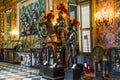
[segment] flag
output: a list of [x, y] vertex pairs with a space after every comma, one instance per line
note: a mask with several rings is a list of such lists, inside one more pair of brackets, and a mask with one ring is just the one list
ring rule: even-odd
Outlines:
[[88, 35], [84, 35], [84, 39], [88, 40], [86, 39], [88, 39]]

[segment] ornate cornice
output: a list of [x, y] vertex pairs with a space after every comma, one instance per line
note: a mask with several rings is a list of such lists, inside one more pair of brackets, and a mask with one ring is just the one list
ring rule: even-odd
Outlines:
[[3, 11], [4, 11], [10, 8], [15, 5], [22, 0], [0, 0], [0, 12]]

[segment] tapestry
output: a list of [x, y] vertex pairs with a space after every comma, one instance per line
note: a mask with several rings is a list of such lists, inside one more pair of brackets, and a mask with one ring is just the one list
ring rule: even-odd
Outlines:
[[35, 0], [29, 4], [27, 4], [21, 7], [20, 10], [20, 35], [23, 36], [29, 35], [36, 34], [40, 33], [39, 24], [39, 23], [41, 12], [45, 12], [46, 11], [46, 7], [45, 3], [46, 5], [46, 0]]

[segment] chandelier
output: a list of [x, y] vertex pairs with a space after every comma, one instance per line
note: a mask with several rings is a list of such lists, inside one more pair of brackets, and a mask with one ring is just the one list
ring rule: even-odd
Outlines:
[[116, 16], [115, 15], [114, 6], [114, 2], [112, 1], [107, 0], [110, 2], [106, 2], [102, 3], [98, 8], [100, 9], [96, 12], [95, 17], [95, 22], [97, 26], [108, 26], [114, 23], [114, 20]]
[[102, 9], [102, 10], [96, 13], [95, 16], [95, 21], [97, 26], [108, 26], [112, 24], [113, 24], [114, 16], [114, 11], [110, 10], [106, 10]]

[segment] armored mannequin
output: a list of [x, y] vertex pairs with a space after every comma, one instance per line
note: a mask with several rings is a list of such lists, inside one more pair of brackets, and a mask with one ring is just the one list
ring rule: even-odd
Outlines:
[[71, 67], [72, 65], [77, 63], [76, 56], [76, 52], [75, 48], [76, 50], [76, 45], [77, 35], [75, 31], [76, 30], [74, 30], [72, 25], [71, 24], [68, 28], [68, 32], [69, 31], [67, 35], [67, 39], [68, 53], [68, 66]]

